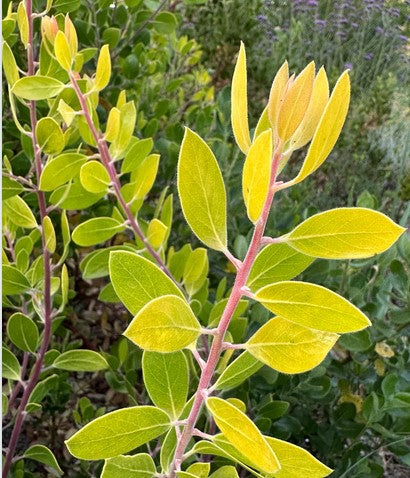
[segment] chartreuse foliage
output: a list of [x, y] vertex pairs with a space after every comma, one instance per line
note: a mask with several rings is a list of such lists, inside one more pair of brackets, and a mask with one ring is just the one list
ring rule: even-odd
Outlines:
[[[155, 202], [151, 193], [161, 160], [151, 137], [141, 139], [133, 134], [142, 121], [135, 102], [122, 90], [108, 103], [105, 123], [98, 108], [112, 78], [114, 49], [104, 44], [98, 52], [93, 73], [83, 67], [93, 55], [78, 46], [77, 31], [68, 15], [42, 16], [39, 68], [32, 58], [28, 74], [21, 76], [10, 48], [4, 47], [13, 117], [22, 135], [30, 136], [37, 177], [20, 182], [7, 159], [4, 167], [8, 181], [5, 203], [6, 260], [3, 271], [6, 306], [18, 310], [8, 323], [3, 372], [10, 388], [23, 377], [21, 353], [35, 354], [41, 341], [41, 361], [47, 349], [52, 318], [63, 312], [70, 295], [67, 268], [63, 266], [69, 252], [70, 230], [67, 211], [85, 209], [75, 219], [71, 238], [85, 256], [79, 266], [86, 280], [109, 277], [109, 282], [100, 293], [100, 300], [122, 303], [132, 315], [117, 346], [117, 356], [74, 347], [53, 351], [45, 369], [38, 369], [36, 380], [22, 410], [37, 410], [55, 371], [94, 372], [104, 370], [109, 385], [121, 381], [122, 393], [129, 395], [131, 406], [103, 414], [88, 414], [88, 423], [65, 440], [68, 451], [80, 460], [104, 460], [103, 478], [163, 476], [170, 477], [238, 477], [237, 465], [259, 477], [328, 476], [332, 471], [300, 447], [264, 434], [246, 414], [247, 404], [228, 393], [265, 365], [280, 373], [299, 374], [320, 365], [341, 334], [359, 331], [371, 325], [366, 316], [344, 298], [329, 289], [314, 284], [293, 280], [317, 258], [348, 259], [368, 257], [388, 249], [405, 230], [380, 213], [363, 208], [328, 211], [309, 218], [288, 234], [275, 239], [264, 235], [274, 194], [307, 178], [327, 159], [342, 129], [349, 103], [349, 73], [342, 74], [330, 96], [324, 67], [317, 72], [312, 62], [297, 76], [290, 74], [286, 61], [273, 81], [268, 102], [251, 140], [247, 111], [246, 49], [242, 43], [233, 76], [231, 121], [234, 137], [244, 156], [242, 183], [243, 198], [254, 232], [243, 261], [228, 251], [226, 187], [214, 152], [197, 133], [186, 127], [177, 165], [177, 189], [182, 212], [193, 233], [206, 246], [226, 255], [237, 272], [233, 287], [226, 293], [226, 282], [220, 282], [212, 304], [209, 289], [207, 248], [187, 245], [178, 250], [167, 246], [173, 222], [173, 197], [165, 188]], [[293, 152], [312, 140], [297, 177], [283, 182], [280, 175]], [[246, 310], [252, 299], [274, 315], [257, 328], [248, 326]], [[21, 2], [16, 13], [8, 15], [18, 22], [23, 44], [28, 45], [26, 22], [34, 19]], [[44, 100], [41, 120], [21, 125], [17, 108], [28, 108], [36, 115], [35, 101]], [[139, 348], [146, 393], [136, 395], [130, 376], [135, 378]], [[167, 32], [176, 17], [164, 11], [156, 20]], [[221, 456], [231, 464], [223, 466], [203, 462], [203, 455]], [[31, 211], [32, 191], [38, 195], [40, 213]], [[121, 375], [120, 364], [130, 360], [131, 374]], [[33, 248], [42, 237], [42, 250], [34, 260]], [[48, 215], [51, 211], [60, 216], [56, 225]], [[105, 38], [116, 44], [112, 29]], [[102, 244], [90, 253], [89, 247]], [[135, 2], [124, 2], [131, 9]]]

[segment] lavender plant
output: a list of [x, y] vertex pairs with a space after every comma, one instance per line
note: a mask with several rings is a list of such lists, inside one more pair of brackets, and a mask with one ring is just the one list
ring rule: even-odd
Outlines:
[[[232, 128], [239, 148], [245, 156], [242, 183], [248, 218], [253, 225], [253, 237], [242, 262], [228, 250], [226, 189], [216, 158], [205, 142], [189, 128], [185, 131], [178, 162], [178, 192], [183, 214], [192, 231], [207, 247], [225, 255], [237, 272], [229, 294], [208, 310], [208, 259], [205, 247], [193, 248], [188, 244], [178, 251], [167, 245], [172, 224], [172, 196], [162, 195], [152, 218], [140, 218], [139, 211], [154, 182], [160, 156], [152, 153], [152, 141], [133, 137], [136, 115], [135, 105], [121, 92], [102, 132], [96, 110], [101, 92], [110, 83], [111, 59], [107, 44], [101, 48], [94, 76], [82, 75], [82, 52], [78, 50], [76, 31], [69, 17], [51, 18], [42, 13], [42, 42], [38, 67], [33, 55], [33, 15], [31, 0], [18, 4], [17, 17], [23, 43], [28, 47], [29, 71], [22, 78], [10, 49], [6, 45], [5, 66], [15, 121], [21, 132], [32, 139], [37, 169], [36, 181], [15, 177], [7, 160], [6, 175], [11, 181], [10, 198], [6, 199], [6, 235], [10, 240], [6, 269], [6, 304], [44, 321], [42, 344], [27, 384], [23, 383], [19, 362], [10, 350], [6, 350], [6, 371], [12, 397], [19, 386], [23, 391], [3, 471], [5, 478], [10, 468], [29, 397], [38, 380], [51, 332], [52, 302], [60, 284], [52, 280], [51, 271], [56, 269], [49, 254], [55, 251], [56, 243], [53, 224], [42, 204], [45, 192], [50, 192], [51, 209], [85, 209], [107, 194], [116, 201], [112, 215], [85, 220], [72, 231], [72, 240], [84, 248], [102, 243], [125, 231], [132, 238], [120, 245], [96, 250], [83, 265], [84, 272], [108, 270], [111, 282], [102, 293], [102, 298], [119, 299], [133, 316], [123, 335], [143, 351], [142, 364], [144, 383], [152, 404], [140, 403], [105, 414], [87, 424], [65, 442], [72, 456], [84, 460], [105, 460], [101, 477], [114, 478], [127, 471], [127, 476], [208, 477], [212, 466], [203, 456], [218, 456], [235, 465], [220, 466], [213, 460], [212, 477], [238, 476], [236, 465], [257, 476], [326, 476], [332, 471], [301, 447], [263, 434], [246, 414], [246, 403], [228, 396], [230, 388], [248, 378], [264, 364], [288, 375], [307, 371], [321, 363], [341, 335], [368, 328], [370, 320], [347, 300], [323, 286], [292, 280], [316, 258], [344, 260], [369, 257], [387, 250], [405, 230], [382, 214], [366, 208], [345, 208], [330, 210], [311, 217], [282, 237], [265, 237], [266, 225], [275, 194], [308, 178], [325, 161], [338, 138], [348, 110], [351, 89], [348, 72], [342, 73], [329, 98], [328, 78], [323, 66], [317, 73], [313, 61], [297, 76], [290, 74], [286, 61], [280, 68], [272, 84], [268, 103], [251, 138], [248, 121], [246, 58], [243, 44], [239, 53], [232, 82]], [[12, 246], [13, 238], [38, 225], [22, 197], [27, 191], [18, 183], [36, 190], [40, 205], [44, 274], [38, 280], [38, 265], [31, 267], [37, 281], [24, 277]], [[105, 357], [95, 351], [75, 350], [58, 355], [51, 363], [52, 367], [75, 371], [93, 371], [109, 368]], [[235, 333], [234, 325], [251, 300], [259, 303], [275, 315], [250, 336]], [[293, 152], [312, 141], [298, 175], [289, 181], [280, 181], [280, 174]], [[7, 338], [15, 345], [33, 342], [33, 320], [20, 314], [14, 320], [17, 332]], [[19, 124], [15, 102], [30, 106], [31, 133]], [[68, 278], [63, 267], [61, 280], [61, 304], [67, 302]], [[49, 112], [36, 122], [36, 102], [45, 100]], [[62, 212], [64, 246], [69, 242], [69, 232]], [[48, 460], [58, 469], [51, 451], [41, 450]], [[24, 355], [22, 368], [28, 367], [29, 356]], [[55, 264], [59, 267], [65, 260], [64, 252]], [[194, 374], [199, 374], [198, 383], [191, 387]], [[44, 296], [45, 310], [38, 306]], [[128, 454], [138, 448], [141, 453]]]

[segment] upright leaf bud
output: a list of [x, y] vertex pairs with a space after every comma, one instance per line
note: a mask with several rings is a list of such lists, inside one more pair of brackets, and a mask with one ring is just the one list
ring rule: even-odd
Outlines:
[[41, 30], [43, 39], [45, 39], [53, 45], [55, 40], [55, 38], [59, 29], [57, 22], [54, 16], [51, 17], [47, 16], [43, 16], [41, 22]]
[[64, 30], [71, 52], [72, 57], [75, 57], [78, 51], [78, 43], [77, 34], [74, 26], [70, 18], [67, 13], [65, 20]]
[[283, 98], [287, 84], [289, 80], [289, 68], [286, 60], [278, 71], [274, 79], [271, 87], [268, 105], [268, 115], [274, 136], [275, 140], [275, 145], [277, 142], [277, 120], [280, 107], [283, 101]]

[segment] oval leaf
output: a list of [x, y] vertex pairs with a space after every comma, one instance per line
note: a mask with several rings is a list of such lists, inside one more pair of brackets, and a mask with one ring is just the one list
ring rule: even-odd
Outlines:
[[369, 319], [356, 307], [340, 295], [324, 287], [314, 284], [296, 281], [285, 281], [269, 285], [259, 290], [255, 295], [255, 299], [262, 303], [267, 309], [291, 321], [314, 329], [338, 333], [355, 332], [371, 325]]
[[270, 320], [255, 333], [248, 341], [245, 345], [247, 351], [259, 360], [277, 371], [284, 373], [292, 374], [305, 372], [319, 365], [336, 342], [339, 336], [333, 333], [314, 330], [286, 320], [281, 317], [277, 317]]
[[226, 368], [217, 381], [215, 385], [216, 389], [223, 390], [234, 388], [241, 384], [248, 378], [259, 370], [264, 365], [258, 360], [246, 351], [240, 355]]
[[24, 458], [28, 458], [37, 461], [53, 468], [60, 474], [64, 473], [63, 472], [60, 467], [54, 455], [50, 449], [43, 445], [38, 444], [32, 446], [26, 450], [24, 454]]
[[131, 322], [124, 334], [129, 339], [144, 350], [160, 352], [173, 352], [181, 349], [193, 343], [199, 337], [201, 330], [200, 325], [186, 301], [177, 296], [171, 295], [166, 295], [152, 300], [142, 308]]
[[49, 160], [43, 170], [40, 179], [40, 189], [44, 191], [53, 191], [73, 178], [78, 174], [82, 166], [87, 160], [87, 156], [79, 153], [64, 153]]
[[118, 456], [106, 460], [100, 478], [151, 478], [156, 475], [156, 467], [154, 462], [150, 455], [146, 453], [142, 453], [132, 456]]
[[13, 295], [22, 293], [26, 291], [30, 288], [30, 284], [26, 276], [16, 268], [12, 266], [4, 264], [2, 267], [2, 294], [7, 295]]
[[263, 207], [268, 196], [271, 174], [272, 150], [272, 130], [269, 129], [258, 136], [250, 148], [246, 158], [243, 170], [242, 187], [243, 195], [249, 219], [253, 222], [257, 221], [262, 213]]
[[35, 75], [37, 76], [30, 76], [24, 77], [16, 81], [12, 89], [13, 94], [21, 98], [34, 101], [46, 99], [56, 96], [64, 89], [65, 85], [57, 79], [45, 76]]
[[93, 193], [97, 193], [106, 192], [110, 183], [110, 178], [108, 173], [105, 167], [97, 161], [93, 160], [89, 161], [82, 165], [80, 172], [80, 180], [84, 188], [88, 191]]
[[178, 166], [178, 190], [183, 212], [186, 220], [197, 237], [209, 247], [218, 250], [225, 250], [227, 245], [226, 214], [226, 193], [222, 175], [217, 162], [211, 150], [199, 136], [188, 128], [186, 128], [180, 152]]
[[206, 401], [206, 405], [213, 417], [217, 425], [225, 436], [232, 444], [236, 449], [257, 466], [260, 471], [271, 474], [275, 473], [281, 468], [276, 456], [261, 433], [249, 418], [234, 406], [227, 401], [215, 397], [211, 397]]
[[108, 85], [111, 74], [111, 62], [109, 50], [109, 45], [103, 45], [101, 49], [97, 64], [96, 72], [94, 82], [94, 89], [98, 91], [102, 90]]
[[3, 345], [2, 350], [2, 377], [8, 379], [16, 381], [20, 379], [20, 365], [15, 355]]
[[59, 125], [53, 118], [49, 117], [44, 117], [39, 120], [36, 127], [35, 131], [37, 142], [40, 147], [44, 153], [49, 154], [57, 154], [61, 152], [65, 145], [64, 135]]
[[131, 313], [135, 315], [144, 306], [153, 299], [165, 295], [175, 295], [183, 298], [183, 294], [171, 279], [153, 263], [146, 259], [134, 253], [125, 251], [115, 251], [110, 254], [109, 267], [111, 281], [116, 293], [123, 303]]
[[109, 367], [107, 362], [104, 357], [95, 351], [87, 350], [70, 350], [59, 355], [53, 363], [53, 367], [63, 370], [82, 372], [92, 372], [106, 369]]
[[19, 196], [15, 195], [3, 201], [3, 208], [4, 212], [9, 220], [15, 225], [23, 228], [32, 229], [36, 227], [37, 223], [35, 218], [30, 208], [24, 200]]
[[37, 348], [39, 335], [38, 329], [33, 320], [21, 313], [14, 313], [9, 319], [7, 323], [7, 334], [13, 344], [23, 351], [30, 352], [35, 352]]
[[120, 222], [114, 218], [104, 217], [94, 218], [86, 221], [75, 228], [72, 234], [72, 238], [74, 242], [81, 246], [91, 246], [105, 241], [109, 239], [119, 232], [123, 231], [126, 227]]
[[166, 432], [170, 425], [169, 416], [164, 412], [154, 407], [148, 406], [137, 406], [114, 411], [96, 419], [89, 423], [65, 442], [68, 449], [72, 455], [80, 459], [89, 460], [97, 460], [109, 458], [128, 452], [153, 439]]
[[329, 259], [345, 259], [366, 258], [385, 251], [402, 235], [406, 229], [396, 224], [389, 218], [380, 212], [364, 208], [340, 208], [323, 212], [310, 217], [298, 226], [290, 233], [283, 238], [290, 246], [303, 253], [315, 257]]

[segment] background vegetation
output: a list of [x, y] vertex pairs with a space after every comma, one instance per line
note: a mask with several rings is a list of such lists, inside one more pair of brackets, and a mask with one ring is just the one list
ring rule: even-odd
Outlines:
[[[135, 100], [138, 114], [134, 134], [142, 138], [154, 137], [154, 148], [162, 157], [157, 181], [140, 214], [153, 214], [161, 191], [175, 192], [176, 161], [185, 124], [195, 130], [210, 144], [221, 165], [229, 194], [229, 226], [235, 253], [241, 259], [249, 240], [249, 227], [241, 197], [242, 157], [234, 146], [230, 123], [230, 80], [240, 39], [246, 42], [250, 88], [251, 125], [255, 126], [276, 69], [288, 58], [291, 69], [299, 70], [311, 59], [326, 66], [332, 85], [343, 69], [350, 67], [353, 91], [349, 115], [340, 140], [324, 167], [308, 181], [280, 194], [271, 215], [268, 233], [282, 234], [317, 211], [345, 205], [360, 205], [385, 212], [402, 225], [408, 224], [410, 214], [409, 119], [409, 1], [295, 1], [187, 0], [183, 1], [131, 0], [117, 1], [55, 0], [51, 14], [69, 13], [79, 35], [80, 46], [91, 54], [85, 69], [95, 70], [96, 53], [104, 43], [109, 43], [113, 67], [111, 80], [98, 109], [101, 124], [106, 123], [108, 106], [115, 104], [119, 91], [126, 88], [128, 100]], [[374, 259], [342, 263], [316, 260], [303, 274], [303, 279], [324, 285], [345, 296], [367, 313], [374, 325], [371, 329], [344, 337], [323, 365], [306, 374], [289, 376], [264, 368], [232, 393], [245, 402], [262, 431], [305, 447], [336, 470], [332, 477], [405, 477], [410, 471], [410, 450], [406, 441], [409, 433], [410, 384], [408, 335], [410, 320], [410, 241], [404, 236], [394, 248]], [[60, 352], [81, 347], [104, 352], [112, 368], [104, 374], [58, 372], [48, 384], [41, 409], [31, 413], [21, 437], [21, 449], [33, 443], [46, 443], [54, 452], [66, 476], [97, 476], [100, 464], [74, 463], [62, 442], [72, 431], [105, 411], [147, 400], [141, 387], [141, 353], [121, 336], [128, 316], [121, 306], [98, 298], [107, 278], [83, 279], [81, 262], [91, 250], [69, 245], [70, 300], [55, 328], [50, 349]], [[3, 153], [12, 164], [14, 174], [25, 176], [31, 167], [32, 153], [12, 121], [8, 100], [3, 101]], [[221, 279], [229, 267], [211, 254], [210, 296], [213, 301], [223, 299], [231, 284]], [[177, 250], [188, 240], [194, 242], [177, 203], [169, 243]], [[109, 198], [103, 197], [81, 213], [69, 211], [70, 226], [113, 209]], [[16, 477], [47, 476], [44, 466], [33, 460], [19, 460], [14, 471]], [[266, 319], [266, 311], [258, 305], [243, 313], [250, 331]], [[14, 27], [2, 30], [17, 59], [25, 56]], [[290, 165], [289, 176], [299, 166], [297, 154]], [[42, 10], [45, 2], [33, 1], [36, 12]], [[19, 121], [29, 123], [25, 109]], [[26, 202], [37, 208], [34, 198], [26, 197]], [[2, 0], [4, 16], [9, 2]], [[42, 380], [51, 374], [45, 369]], [[7, 442], [9, 428], [3, 432]], [[34, 253], [41, 254], [37, 243]]]

